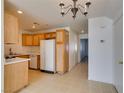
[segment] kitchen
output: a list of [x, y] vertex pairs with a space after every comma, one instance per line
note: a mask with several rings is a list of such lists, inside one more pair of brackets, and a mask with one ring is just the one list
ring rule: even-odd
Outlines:
[[[5, 49], [5, 67], [4, 77], [5, 79], [5, 86], [4, 84], [5, 89], [5, 93], [12, 93], [17, 91], [27, 86], [28, 86], [29, 82], [28, 77], [29, 71], [27, 70], [40, 70], [44, 72], [46, 72], [64, 74], [64, 73], [69, 71], [69, 45], [69, 32], [65, 29], [59, 28], [55, 30], [46, 32], [34, 33], [31, 31], [23, 31], [23, 32], [18, 29], [20, 29], [19, 26], [18, 17], [12, 13], [7, 11], [6, 10], [4, 16], [5, 23], [5, 27], [4, 25], [5, 31], [4, 37]], [[53, 44], [53, 47], [51, 47], [52, 45], [50, 45], [51, 43], [50, 41], [54, 41], [52, 44]], [[45, 53], [47, 53], [46, 57], [44, 57], [45, 55]], [[52, 65], [52, 69], [48, 69], [46, 68], [51, 68]], [[42, 51], [45, 49], [46, 47], [46, 51]], [[51, 66], [50, 64], [51, 61]], [[11, 34], [10, 32], [11, 30]]]
[[[123, 83], [122, 85], [123, 77], [123, 64], [122, 44], [123, 22], [123, 11], [122, 7], [123, 7], [122, 0], [104, 0], [42, 0], [2, 0], [2, 27], [1, 34], [2, 40], [1, 44], [2, 48], [1, 57], [2, 87], [1, 92], [4, 93], [90, 93], [92, 90], [92, 93], [118, 93], [123, 93]], [[88, 38], [88, 59], [85, 63], [84, 60], [80, 62], [81, 57], [80, 54], [80, 38]]]

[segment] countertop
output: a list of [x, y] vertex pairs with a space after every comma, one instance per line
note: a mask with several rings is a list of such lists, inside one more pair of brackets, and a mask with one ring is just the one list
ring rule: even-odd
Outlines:
[[12, 56], [18, 56], [29, 55], [40, 55], [40, 53], [25, 53], [21, 54], [16, 54]]
[[4, 65], [12, 64], [22, 62], [26, 62], [30, 60], [31, 59], [25, 58], [21, 58], [15, 57], [17, 58], [7, 59], [5, 60], [5, 64]]

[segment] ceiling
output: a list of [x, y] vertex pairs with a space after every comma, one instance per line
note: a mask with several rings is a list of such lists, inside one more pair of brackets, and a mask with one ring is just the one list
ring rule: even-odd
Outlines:
[[[40, 25], [38, 28], [38, 30], [50, 29], [55, 28], [67, 26], [70, 26], [74, 31], [81, 32], [82, 30], [87, 31], [87, 19], [89, 18], [102, 16], [106, 16], [114, 20], [115, 18], [115, 14], [116, 14], [118, 10], [122, 8], [122, 1], [124, 0], [91, 0], [92, 4], [90, 8], [89, 9], [89, 14], [87, 17], [83, 16], [80, 12], [78, 13], [76, 18], [75, 21], [72, 17], [72, 13], [70, 12], [64, 17], [63, 18], [60, 14], [60, 10], [59, 3], [62, 1], [67, 5], [72, 4], [72, 0], [9, 0], [5, 0], [5, 9], [6, 9], [13, 12], [14, 13], [19, 17], [20, 27], [25, 30], [30, 30], [32, 26], [33, 22], [36, 22], [40, 24]], [[24, 13], [20, 15], [15, 12], [18, 10], [22, 10]], [[78, 3], [80, 3], [84, 2], [84, 0], [78, 0]]]

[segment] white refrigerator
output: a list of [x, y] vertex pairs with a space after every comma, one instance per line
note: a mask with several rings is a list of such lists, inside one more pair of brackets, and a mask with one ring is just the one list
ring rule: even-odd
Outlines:
[[55, 39], [50, 39], [52, 40], [41, 40], [40, 43], [40, 70], [43, 71], [54, 72], [55, 74]]

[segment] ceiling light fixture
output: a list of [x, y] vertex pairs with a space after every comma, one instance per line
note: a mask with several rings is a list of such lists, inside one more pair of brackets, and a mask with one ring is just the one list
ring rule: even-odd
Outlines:
[[[62, 16], [66, 15], [71, 9], [71, 11], [73, 14], [72, 18], [73, 16], [74, 20], [76, 17], [76, 13], [77, 15], [78, 10], [84, 15], [86, 16], [88, 13], [88, 11], [87, 11], [89, 7], [91, 4], [92, 3], [88, 0], [87, 1], [87, 2], [83, 4], [85, 5], [77, 4], [77, 2], [79, 0], [71, 0], [73, 1], [73, 5], [71, 5], [71, 4], [65, 7], [65, 4], [61, 1], [62, 2], [58, 5], [61, 7], [61, 14]], [[64, 10], [68, 9], [67, 10], [67, 11]]]
[[18, 10], [17, 13], [22, 14], [24, 13], [20, 10]]
[[37, 25], [40, 25], [38, 23], [34, 22], [32, 26], [33, 29], [35, 29]]
[[84, 33], [84, 31], [81, 31], [81, 33]]

